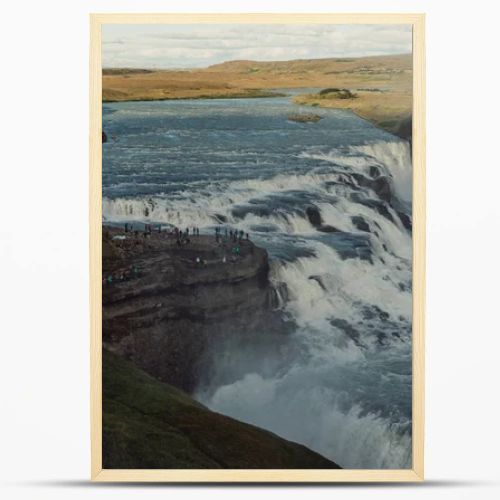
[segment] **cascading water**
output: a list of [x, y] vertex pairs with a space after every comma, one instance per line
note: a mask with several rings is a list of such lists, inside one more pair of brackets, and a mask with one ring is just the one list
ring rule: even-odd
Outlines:
[[212, 368], [200, 385], [196, 397], [213, 409], [264, 428], [316, 450], [346, 468], [407, 468], [411, 466], [411, 329], [412, 316], [411, 159], [409, 145], [345, 111], [318, 111], [325, 117], [315, 124], [288, 122], [287, 115], [298, 108], [286, 99], [187, 101], [155, 103], [121, 103], [104, 107], [104, 127], [113, 139], [103, 147], [103, 219], [109, 222], [149, 221], [183, 227], [196, 225], [211, 233], [218, 223], [248, 232], [255, 243], [267, 249], [271, 259], [271, 278], [280, 299], [280, 309], [293, 326], [289, 335], [277, 341], [270, 331], [254, 342], [225, 341], [219, 345]]

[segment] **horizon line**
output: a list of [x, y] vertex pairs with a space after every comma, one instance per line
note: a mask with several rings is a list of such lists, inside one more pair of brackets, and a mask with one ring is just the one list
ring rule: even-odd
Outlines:
[[199, 70], [206, 69], [224, 64], [242, 62], [265, 63], [270, 64], [284, 62], [312, 61], [331, 60], [344, 60], [367, 59], [390, 57], [411, 56], [414, 52], [409, 52], [405, 53], [383, 54], [374, 55], [352, 56], [338, 56], [315, 58], [305, 58], [274, 60], [266, 61], [268, 60], [244, 59], [231, 59], [217, 63], [211, 64], [207, 66], [201, 66], [195, 67], [191, 66], [179, 67], [161, 67], [157, 66], [153, 67], [143, 66], [102, 66], [102, 70], [124, 69], [135, 70], [167, 70], [171, 71], [184, 70]]

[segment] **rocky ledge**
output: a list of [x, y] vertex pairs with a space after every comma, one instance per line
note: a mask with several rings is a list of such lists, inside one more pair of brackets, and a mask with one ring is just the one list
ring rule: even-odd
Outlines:
[[272, 331], [274, 335], [287, 331], [287, 325], [275, 308], [277, 299], [268, 279], [269, 266], [267, 252], [246, 240], [237, 243], [216, 241], [215, 236], [191, 236], [189, 243], [178, 244], [176, 236], [163, 233], [126, 232], [116, 228], [103, 228], [103, 343], [104, 347], [135, 363], [139, 367], [156, 378], [189, 392], [193, 391], [206, 369], [207, 356], [214, 341], [222, 336], [250, 336], [255, 332]]
[[292, 114], [288, 116], [288, 120], [301, 123], [305, 123], [316, 122], [322, 119], [323, 117], [319, 115], [310, 113], [305, 113], [303, 114]]

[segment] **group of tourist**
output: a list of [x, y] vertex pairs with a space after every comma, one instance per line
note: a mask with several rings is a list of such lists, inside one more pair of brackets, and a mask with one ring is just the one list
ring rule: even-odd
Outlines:
[[[179, 246], [186, 245], [190, 243], [190, 227], [186, 228], [185, 231], [179, 230], [176, 226], [173, 231], [176, 239], [176, 244]], [[191, 230], [191, 236], [199, 236], [199, 228], [193, 227]], [[173, 233], [167, 232], [167, 236]]]
[[[156, 227], [151, 224], [145, 224], [140, 230], [131, 223], [124, 223], [124, 229], [125, 233], [130, 233], [134, 235], [136, 239], [141, 235], [145, 238], [151, 237], [154, 232], [164, 235], [168, 238], [175, 238], [177, 246], [181, 246], [188, 245], [191, 241], [190, 237], [196, 237], [200, 236], [200, 228], [195, 226], [188, 227], [184, 230], [170, 226], [165, 230], [159, 223]], [[214, 231], [215, 240], [218, 246], [222, 248], [222, 255], [219, 262], [225, 264], [229, 261], [235, 263], [241, 255], [242, 242], [250, 240], [249, 234], [241, 230], [232, 229], [218, 226]], [[139, 272], [137, 266], [133, 266], [120, 272], [103, 276], [103, 285], [110, 285], [129, 280], [138, 276]], [[193, 257], [193, 262], [196, 267], [205, 267], [209, 262], [200, 256]], [[253, 255], [253, 246], [250, 246], [250, 250]]]
[[[155, 230], [152, 224], [145, 224], [142, 233], [145, 238], [149, 236], [154, 232], [160, 234], [164, 234], [168, 237], [171, 236], [175, 237], [179, 246], [190, 242], [190, 236], [200, 236], [200, 228], [195, 226], [187, 227], [184, 231], [176, 227], [170, 227], [164, 230], [160, 224], [157, 225]], [[237, 243], [241, 243], [243, 239], [249, 240], [249, 234], [244, 232], [243, 230], [234, 230], [227, 227], [222, 228], [218, 226], [215, 229], [215, 238], [217, 243], [225, 243], [230, 242]], [[137, 237], [141, 232], [134, 228], [133, 224], [125, 223], [124, 227], [125, 233], [132, 233]]]
[[150, 237], [154, 232], [166, 236], [167, 238], [171, 237], [175, 238], [178, 246], [184, 245], [190, 243], [190, 236], [200, 236], [200, 231], [199, 227], [194, 226], [190, 228], [188, 226], [184, 231], [176, 227], [170, 227], [164, 229], [160, 223], [154, 227], [152, 224], [144, 224], [143, 229], [141, 230], [135, 229], [133, 224], [129, 223], [124, 223], [124, 229], [125, 233], [133, 233], [137, 239], [141, 234], [144, 238]]
[[249, 239], [249, 234], [244, 232], [243, 230], [233, 230], [226, 227], [224, 229], [224, 234], [222, 234], [222, 229], [219, 227], [215, 227], [215, 239], [218, 244], [221, 240], [224, 244], [231, 240], [234, 243], [240, 242], [246, 237], [247, 242]]
[[[184, 230], [170, 226], [164, 228], [159, 224], [155, 226], [151, 224], [145, 224], [141, 230], [136, 229], [132, 223], [125, 223], [124, 227], [125, 233], [133, 233], [137, 239], [141, 233], [144, 238], [152, 237], [153, 232], [163, 235], [168, 238], [175, 238], [177, 246], [182, 247], [191, 243], [191, 238], [200, 236], [200, 228], [196, 226], [188, 227]], [[215, 242], [223, 249], [222, 254], [221, 261], [224, 265], [229, 261], [236, 262], [241, 255], [241, 248], [242, 242], [250, 240], [249, 234], [242, 230], [232, 229], [226, 226], [217, 226], [214, 230]], [[203, 267], [207, 265], [208, 261], [200, 256], [193, 257], [193, 262], [196, 267]], [[113, 281], [112, 277], [109, 277], [108, 284]], [[253, 255], [253, 248], [251, 245], [250, 250]], [[230, 252], [228, 259], [226, 249]], [[114, 281], [121, 281], [120, 279]]]

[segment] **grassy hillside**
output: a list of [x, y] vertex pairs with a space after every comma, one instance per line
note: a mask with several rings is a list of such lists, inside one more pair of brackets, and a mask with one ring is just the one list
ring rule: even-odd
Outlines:
[[247, 61], [231, 61], [201, 69], [185, 70], [167, 70], [103, 69], [103, 101], [119, 100], [197, 98], [209, 96], [230, 96], [245, 93], [254, 93], [258, 90], [281, 88], [335, 87], [358, 88], [374, 87], [384, 90], [411, 91], [412, 71], [411, 55], [401, 55], [343, 59], [339, 58], [269, 62]]
[[303, 446], [283, 439], [274, 434], [211, 411], [182, 392], [149, 376], [130, 363], [105, 350], [103, 356], [103, 468], [339, 468], [336, 464]]

